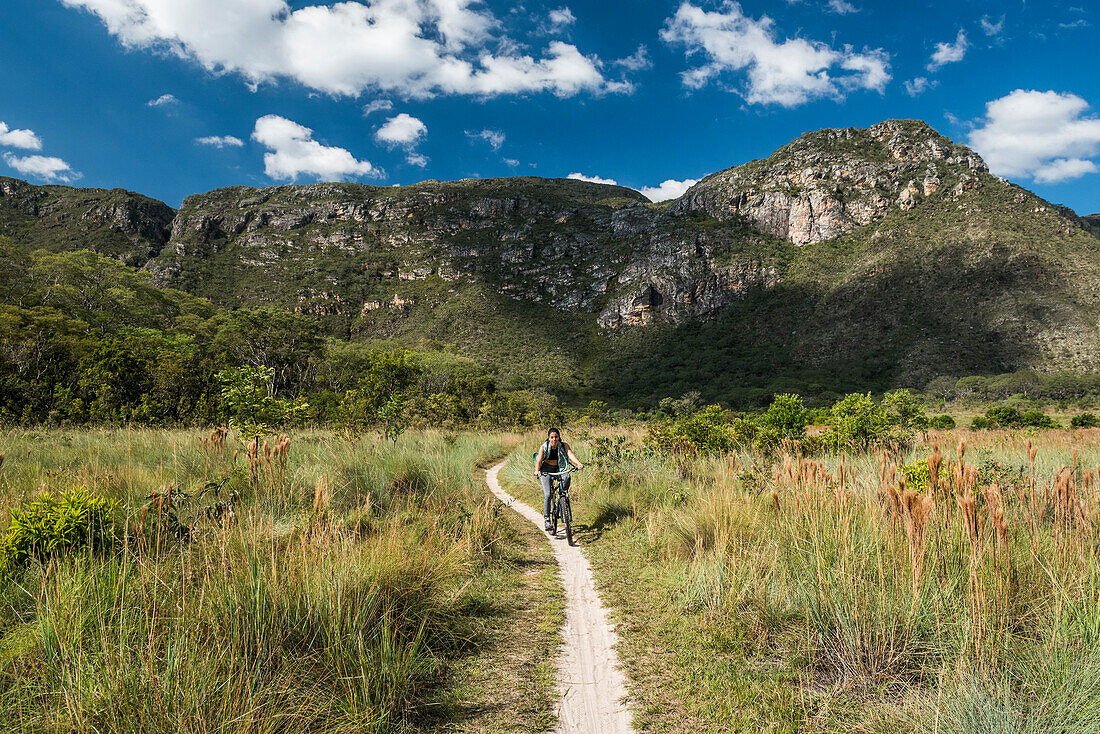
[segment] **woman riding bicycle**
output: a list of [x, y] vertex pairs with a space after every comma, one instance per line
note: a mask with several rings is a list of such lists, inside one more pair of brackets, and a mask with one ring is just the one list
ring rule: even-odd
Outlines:
[[[547, 439], [540, 448], [535, 458], [535, 475], [540, 478], [544, 494], [544, 527], [548, 532], [551, 528], [551, 522], [550, 518], [552, 489], [551, 478], [547, 473], [554, 473], [568, 469], [571, 461], [577, 470], [583, 469], [583, 465], [571, 450], [568, 444], [564, 443], [561, 439], [559, 429], [551, 428], [548, 432]], [[567, 490], [570, 484], [570, 476], [567, 472], [560, 477], [561, 486]]]

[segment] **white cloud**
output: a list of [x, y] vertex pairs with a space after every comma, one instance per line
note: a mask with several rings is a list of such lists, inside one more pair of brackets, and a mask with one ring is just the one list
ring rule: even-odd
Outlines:
[[465, 134], [472, 139], [485, 141], [489, 144], [493, 151], [498, 151], [502, 146], [506, 138], [505, 133], [499, 130], [488, 129], [484, 129], [479, 131], [465, 131]]
[[406, 113], [401, 113], [388, 119], [375, 133], [375, 138], [380, 142], [391, 145], [415, 146], [427, 132], [427, 127], [422, 121]]
[[842, 98], [847, 90], [858, 89], [882, 90], [890, 79], [888, 54], [882, 49], [858, 52], [848, 45], [838, 50], [822, 42], [801, 38], [777, 39], [773, 20], [766, 15], [756, 20], [745, 15], [738, 3], [726, 0], [719, 11], [708, 12], [686, 1], [681, 4], [675, 15], [668, 19], [659, 36], [667, 43], [685, 45], [687, 56], [702, 55], [708, 62], [681, 73], [682, 83], [691, 88], [701, 88], [728, 71], [745, 71], [747, 78], [742, 94], [749, 103], [794, 107], [814, 99], [827, 97]]
[[548, 17], [552, 29], [559, 30], [576, 22], [576, 18], [568, 7], [562, 7], [557, 9], [551, 10]]
[[0, 145], [19, 148], [35, 150], [41, 150], [42, 146], [42, 141], [31, 129], [11, 129], [5, 122], [0, 122]]
[[416, 153], [410, 152], [406, 159], [409, 164], [421, 167], [421, 168], [425, 168], [429, 160], [426, 156]]
[[21, 174], [33, 177], [49, 182], [58, 181], [68, 183], [80, 178], [80, 174], [74, 171], [69, 164], [60, 158], [47, 156], [33, 155], [21, 157], [10, 153], [4, 153], [3, 158], [6, 163]]
[[929, 79], [924, 77], [919, 77], [903, 82], [906, 91], [911, 97], [915, 97], [932, 88], [938, 85], [938, 81]]
[[312, 139], [313, 130], [285, 118], [275, 115], [267, 115], [257, 120], [252, 138], [269, 149], [264, 158], [266, 175], [276, 180], [294, 180], [303, 175], [315, 177], [320, 180], [343, 180], [349, 177], [376, 175], [380, 173], [370, 162], [357, 160], [347, 149], [323, 145]]
[[987, 103], [985, 116], [968, 136], [968, 144], [983, 156], [993, 173], [1004, 176], [1029, 176], [1042, 183], [1055, 183], [1097, 171], [1093, 158], [1100, 154], [1100, 118], [1086, 116], [1089, 106], [1085, 100], [1075, 94], [1018, 89], [1007, 95]]
[[644, 44], [640, 44], [634, 54], [614, 61], [613, 63], [624, 68], [629, 71], [638, 71], [650, 68], [654, 65], [649, 57], [647, 48]]
[[643, 187], [638, 190], [652, 202], [660, 202], [678, 198], [692, 186], [699, 182], [698, 180], [688, 179], [680, 181], [669, 179], [654, 187]]
[[153, 107], [166, 107], [175, 105], [179, 103], [179, 100], [173, 94], [167, 93], [146, 102], [146, 106]]
[[859, 12], [859, 9], [851, 3], [846, 0], [830, 0], [827, 6], [830, 11], [839, 14], [849, 14]]
[[504, 158], [503, 161], [504, 162], [511, 167], [515, 167], [519, 165], [521, 161], [514, 159], [508, 158]]
[[363, 106], [363, 116], [367, 117], [376, 112], [384, 112], [393, 110], [394, 105], [392, 101], [388, 99], [376, 99]]
[[232, 147], [240, 147], [244, 146], [244, 142], [240, 139], [234, 136], [208, 136], [194, 139], [197, 144], [210, 146], [219, 148]]
[[1098, 169], [1097, 164], [1090, 160], [1080, 159], [1070, 159], [1058, 158], [1037, 169], [1034, 174], [1034, 179], [1040, 183], [1056, 183], [1077, 178], [1089, 173], [1095, 173]]
[[567, 178], [577, 180], [593, 183], [612, 185], [617, 185], [616, 180], [603, 178], [596, 176], [590, 176], [577, 172], [568, 174]]
[[493, 35], [500, 22], [476, 0], [375, 0], [314, 5], [294, 9], [286, 0], [63, 0], [63, 4], [91, 12], [128, 48], [151, 49], [195, 61], [211, 72], [240, 74], [252, 86], [288, 78], [314, 90], [335, 95], [355, 96], [368, 91], [388, 92], [418, 99], [443, 94], [491, 95], [548, 92], [564, 97], [584, 92], [629, 92], [630, 85], [604, 79], [598, 57], [583, 55], [574, 45], [552, 40], [539, 58], [523, 54]]
[[986, 36], [997, 36], [1002, 32], [1005, 21], [1005, 15], [1001, 15], [999, 19], [995, 22], [988, 15], [984, 15], [980, 21], [981, 26]]
[[965, 32], [960, 29], [954, 42], [941, 42], [936, 44], [936, 48], [926, 68], [933, 73], [946, 64], [960, 61], [964, 58], [969, 45]]

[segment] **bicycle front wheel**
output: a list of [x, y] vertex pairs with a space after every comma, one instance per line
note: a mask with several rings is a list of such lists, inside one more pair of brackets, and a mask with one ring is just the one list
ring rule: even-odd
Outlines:
[[567, 541], [567, 545], [573, 545], [571, 505], [568, 497], [562, 498], [562, 518], [565, 526]]

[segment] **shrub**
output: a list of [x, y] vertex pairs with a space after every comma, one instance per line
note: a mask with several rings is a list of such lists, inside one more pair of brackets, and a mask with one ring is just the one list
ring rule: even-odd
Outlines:
[[899, 389], [885, 394], [883, 398], [883, 408], [891, 413], [896, 424], [903, 430], [922, 430], [928, 427], [928, 420], [925, 415], [923, 403], [907, 389]]
[[[931, 476], [927, 459], [906, 464], [901, 467], [903, 473], [906, 479], [906, 486], [910, 489], [920, 492], [928, 488]], [[948, 478], [947, 468], [942, 463], [939, 468], [939, 477], [941, 482], [946, 482]]]
[[1092, 428], [1100, 425], [1096, 415], [1088, 412], [1074, 416], [1071, 420], [1071, 427], [1076, 428]]
[[1021, 426], [1049, 429], [1059, 427], [1057, 423], [1051, 418], [1040, 410], [1027, 410], [1022, 413], [1021, 418]]
[[997, 406], [989, 409], [986, 413], [986, 417], [993, 426], [998, 426], [1008, 428], [1017, 428], [1023, 426], [1023, 416], [1017, 408], [1009, 406]]
[[956, 421], [949, 415], [944, 415], [936, 416], [931, 419], [929, 424], [932, 429], [939, 430], [950, 430], [956, 428]]
[[676, 419], [665, 420], [649, 427], [647, 438], [647, 443], [654, 449], [661, 451], [711, 453], [731, 450], [734, 445], [735, 435], [726, 412], [717, 405], [711, 405], [692, 415]]
[[891, 430], [894, 421], [886, 409], [875, 403], [870, 394], [853, 393], [846, 396], [832, 406], [829, 417], [828, 442], [835, 447], [860, 448], [903, 438], [905, 434]]
[[971, 420], [970, 429], [973, 430], [987, 430], [994, 427], [994, 423], [989, 418], [981, 416], [977, 416]]
[[793, 394], [780, 394], [775, 396], [771, 404], [760, 420], [762, 426], [775, 432], [781, 439], [797, 439], [803, 435], [807, 422], [807, 415], [801, 396]]
[[33, 558], [45, 563], [53, 556], [87, 547], [94, 550], [107, 547], [113, 539], [113, 526], [110, 518], [115, 504], [83, 487], [77, 487], [58, 498], [44, 496], [36, 502], [9, 509], [11, 522], [7, 533], [0, 541], [0, 577], [19, 574]]

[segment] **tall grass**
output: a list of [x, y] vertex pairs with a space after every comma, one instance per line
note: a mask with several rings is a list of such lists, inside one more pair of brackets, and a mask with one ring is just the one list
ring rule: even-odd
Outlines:
[[[1100, 658], [1100, 504], [1097, 500], [1100, 431], [1052, 432], [1034, 435], [1004, 432], [935, 434], [902, 456], [879, 453], [815, 457], [781, 456], [662, 457], [642, 453], [601, 467], [586, 483], [590, 495], [586, 520], [596, 525], [611, 509], [632, 534], [644, 536], [651, 558], [674, 578], [674, 598], [684, 612], [703, 615], [731, 633], [751, 659], [776, 661], [797, 674], [804, 692], [830, 691], [877, 710], [858, 726], [885, 719], [894, 727], [950, 731], [1083, 731], [1086, 719], [1070, 712], [1100, 710], [1100, 686], [1087, 682]], [[932, 461], [929, 487], [908, 487], [901, 464]]]
[[[8, 434], [0, 435], [6, 459], [0, 471], [0, 501], [12, 505], [36, 494], [80, 484], [120, 502], [118, 550], [106, 556], [85, 554], [36, 566], [0, 591], [0, 727], [3, 731], [216, 732], [391, 732], [414, 720], [431, 705], [441, 663], [464, 645], [463, 592], [471, 576], [492, 562], [511, 534], [496, 505], [488, 504], [474, 465], [503, 450], [507, 437], [448, 436], [432, 432], [406, 435], [397, 445], [341, 441], [325, 433], [297, 433], [265, 450], [192, 434], [146, 431]], [[189, 541], [165, 532], [168, 504], [190, 531]], [[202, 512], [220, 503], [232, 512]]]

